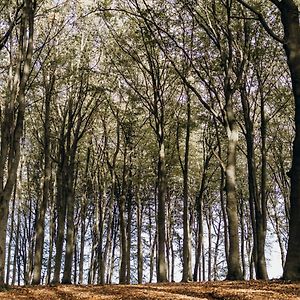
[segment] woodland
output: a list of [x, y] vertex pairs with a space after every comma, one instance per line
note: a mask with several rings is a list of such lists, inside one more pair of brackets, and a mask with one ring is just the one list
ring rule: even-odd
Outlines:
[[[0, 8], [0, 286], [76, 284], [129, 284], [204, 281], [270, 280], [269, 263], [276, 248], [279, 254], [275, 262], [282, 271], [281, 278], [284, 282], [300, 280], [300, 50], [299, 1], [293, 0], [1, 0]], [[159, 299], [147, 297], [139, 299]]]

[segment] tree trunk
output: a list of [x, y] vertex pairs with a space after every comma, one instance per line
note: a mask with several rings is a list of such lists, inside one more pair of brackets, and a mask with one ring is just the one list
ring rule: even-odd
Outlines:
[[37, 222], [35, 228], [36, 235], [35, 236], [35, 242], [34, 263], [32, 285], [40, 284], [41, 280], [42, 261], [43, 257], [44, 237], [45, 217], [49, 195], [50, 182], [51, 176], [50, 148], [50, 106], [51, 96], [54, 84], [54, 75], [52, 75], [49, 83], [45, 81], [45, 109], [44, 132], [44, 143], [43, 152], [44, 156], [43, 185], [42, 202], [39, 209], [39, 214]]
[[143, 226], [142, 219], [142, 207], [141, 200], [139, 194], [139, 189], [136, 193], [137, 211], [137, 217], [136, 215], [137, 221], [137, 247], [138, 275], [138, 282], [140, 285], [143, 281], [143, 252], [142, 233], [142, 224]]
[[[264, 250], [266, 234], [266, 215], [265, 210], [266, 202], [265, 195], [266, 191], [263, 187], [266, 180], [262, 181], [261, 190], [261, 197], [259, 197], [257, 184], [256, 167], [254, 148], [253, 123], [250, 117], [250, 110], [246, 92], [245, 83], [241, 91], [241, 97], [246, 133], [247, 156], [248, 176], [248, 180], [249, 198], [252, 215], [252, 222], [254, 247], [254, 259], [256, 274], [256, 279], [268, 280], [265, 256], [265, 250]], [[265, 121], [261, 123], [262, 139], [262, 145], [264, 157], [262, 156], [262, 166], [262, 178], [265, 178], [265, 168], [266, 164], [265, 155], [265, 138], [266, 134], [265, 125]], [[261, 106], [262, 120], [263, 118], [264, 111], [263, 104], [263, 98], [262, 101]]]
[[126, 276], [127, 268], [127, 238], [125, 212], [126, 201], [127, 183], [128, 178], [127, 177], [128, 173], [127, 168], [127, 145], [125, 145], [123, 164], [123, 170], [122, 189], [122, 193], [120, 196], [116, 195], [117, 200], [118, 198], [119, 209], [119, 213], [120, 235], [120, 248], [121, 255], [120, 259], [121, 261], [120, 266], [119, 283], [122, 284], [126, 283], [127, 279], [127, 274]]
[[300, 211], [300, 129], [300, 38], [299, 11], [296, 2], [292, 0], [283, 0], [278, 4], [281, 14], [281, 18], [284, 30], [284, 49], [286, 53], [288, 66], [291, 74], [291, 78], [294, 98], [295, 100], [295, 136], [293, 144], [293, 156], [290, 174], [291, 182], [290, 207], [289, 237], [287, 254], [283, 277], [288, 280], [300, 280], [300, 217], [299, 219]]
[[63, 185], [63, 180], [65, 172], [64, 171], [64, 166], [63, 166], [65, 158], [64, 151], [61, 155], [61, 160], [58, 166], [56, 178], [56, 182], [57, 190], [56, 199], [57, 221], [56, 241], [55, 245], [56, 250], [55, 259], [54, 274], [52, 282], [54, 284], [60, 283], [60, 277], [63, 248], [64, 238], [65, 224], [66, 208], [66, 204], [64, 200], [65, 188]]
[[67, 171], [68, 173], [68, 181], [66, 191], [67, 192], [66, 199], [67, 212], [66, 215], [67, 222], [66, 241], [66, 247], [65, 256], [64, 269], [62, 281], [63, 284], [71, 284], [72, 267], [74, 248], [74, 210], [75, 206], [74, 202], [75, 198], [74, 191], [74, 163], [75, 155], [71, 155], [70, 162], [70, 166]]
[[187, 112], [186, 129], [185, 146], [184, 165], [182, 165], [183, 177], [183, 270], [182, 281], [187, 282], [192, 280], [191, 252], [191, 238], [190, 225], [189, 220], [190, 222], [189, 207], [189, 185], [188, 187], [189, 179], [189, 148], [190, 134], [191, 112], [190, 97], [187, 92]]
[[[19, 249], [20, 231], [20, 210], [18, 205], [17, 220], [16, 234], [15, 241], [15, 245], [14, 254], [13, 265], [12, 276], [11, 285], [15, 285], [17, 272], [17, 267], [19, 255]], [[20, 270], [19, 273], [20, 275]]]
[[16, 197], [17, 183], [15, 183], [14, 190], [13, 200], [11, 216], [10, 225], [10, 233], [8, 247], [7, 264], [6, 279], [6, 283], [8, 286], [9, 282], [10, 275], [11, 259], [11, 252], [13, 237], [14, 233], [15, 215], [16, 201]]
[[166, 186], [166, 175], [165, 156], [165, 152], [163, 138], [161, 138], [159, 145], [159, 149], [158, 172], [158, 204], [157, 221], [158, 243], [158, 263], [157, 282], [167, 282], [167, 272], [166, 259], [165, 248], [166, 240], [165, 223], [166, 207], [165, 209]]
[[54, 187], [52, 183], [52, 179], [51, 177], [50, 194], [51, 203], [50, 206], [50, 216], [49, 235], [49, 253], [47, 265], [47, 271], [46, 284], [48, 284], [49, 285], [51, 281], [52, 265], [53, 247], [54, 243], [55, 223], [55, 218], [54, 213], [55, 215], [54, 208]]
[[227, 98], [225, 109], [227, 120], [226, 128], [228, 140], [227, 157], [227, 162], [225, 176], [226, 174], [226, 188], [227, 204], [226, 208], [228, 219], [229, 245], [228, 270], [227, 274], [226, 279], [231, 280], [238, 280], [242, 279], [242, 274], [241, 269], [239, 248], [238, 217], [238, 203], [236, 193], [236, 150], [238, 139], [238, 130], [232, 105], [232, 98], [231, 100], [228, 95]]

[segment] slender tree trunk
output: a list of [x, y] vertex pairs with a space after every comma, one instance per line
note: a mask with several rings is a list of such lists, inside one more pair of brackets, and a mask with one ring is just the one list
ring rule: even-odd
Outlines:
[[[12, 276], [11, 285], [15, 285], [17, 272], [17, 268], [19, 255], [19, 251], [20, 229], [20, 212], [19, 207], [18, 205], [17, 220], [16, 234], [15, 241], [15, 245], [14, 254], [13, 265]], [[19, 272], [20, 274], [20, 271]]]
[[[106, 204], [105, 204], [107, 192], [106, 188], [106, 184], [104, 181], [103, 186], [103, 192], [98, 193], [103, 196], [99, 198], [97, 202], [98, 212], [99, 218], [98, 216], [99, 222], [99, 230], [98, 228], [99, 233], [98, 254], [98, 284], [104, 284], [105, 282], [105, 260], [103, 250], [103, 241], [104, 227]], [[100, 171], [98, 174], [98, 181], [99, 189], [100, 191], [101, 182]]]
[[123, 168], [122, 191], [122, 192], [121, 196], [117, 196], [119, 207], [119, 214], [120, 232], [121, 258], [120, 256], [121, 261], [120, 266], [119, 283], [122, 284], [127, 283], [127, 250], [128, 252], [127, 245], [127, 239], [126, 220], [125, 215], [127, 184], [128, 177], [127, 162], [127, 144], [124, 151]]
[[165, 220], [166, 210], [165, 206], [166, 188], [166, 176], [165, 155], [165, 151], [163, 139], [162, 137], [159, 143], [159, 149], [158, 172], [158, 206], [157, 219], [158, 241], [158, 263], [157, 282], [166, 282], [167, 280], [166, 254], [165, 251], [166, 238], [165, 225]]
[[265, 178], [261, 183], [261, 197], [259, 197], [257, 183], [256, 167], [255, 158], [254, 147], [253, 124], [250, 115], [250, 110], [246, 92], [246, 88], [245, 84], [241, 91], [241, 98], [243, 110], [246, 132], [247, 155], [248, 177], [248, 183], [250, 207], [252, 210], [252, 222], [254, 246], [254, 259], [256, 274], [256, 279], [260, 279], [267, 280], [268, 278], [266, 263], [264, 245], [265, 247], [266, 229], [266, 206], [265, 175], [266, 177], [265, 169], [266, 165], [265, 142], [265, 136], [266, 136], [264, 116], [263, 97], [261, 103], [261, 116], [262, 122], [261, 126], [262, 140], [262, 161], [262, 178]]
[[216, 231], [215, 229], [215, 233], [217, 237], [215, 245], [214, 257], [213, 272], [213, 279], [214, 281], [218, 280], [218, 259], [219, 249], [221, 237], [222, 218], [222, 216], [220, 212], [219, 217], [220, 218], [219, 223], [217, 229]]
[[208, 281], [211, 281], [212, 277], [212, 214], [211, 207], [209, 204], [209, 206], [206, 213], [206, 221], [208, 233], [208, 255], [207, 268], [208, 274], [207, 272], [207, 277]]
[[191, 235], [190, 228], [189, 201], [189, 148], [190, 134], [191, 112], [190, 97], [191, 96], [187, 95], [187, 113], [186, 130], [185, 145], [184, 166], [182, 166], [183, 176], [183, 270], [182, 281], [187, 282], [192, 280], [191, 252]]
[[51, 96], [54, 84], [54, 74], [49, 83], [45, 82], [46, 87], [45, 90], [45, 109], [44, 132], [44, 144], [43, 151], [44, 157], [43, 186], [42, 201], [39, 210], [39, 214], [37, 222], [35, 228], [36, 235], [35, 236], [35, 242], [34, 263], [32, 284], [40, 284], [41, 280], [41, 275], [43, 255], [44, 239], [45, 216], [48, 202], [51, 174], [50, 149], [50, 106]]
[[15, 182], [13, 199], [11, 216], [10, 225], [10, 233], [8, 247], [7, 263], [6, 278], [6, 282], [7, 286], [9, 284], [11, 261], [11, 251], [13, 239], [14, 234], [15, 234], [14, 230], [15, 218], [16, 198], [17, 182], [16, 184]]
[[139, 195], [139, 191], [138, 189], [136, 193], [137, 211], [137, 250], [138, 270], [138, 282], [140, 285], [143, 281], [143, 252], [142, 233], [142, 224], [143, 226], [142, 219], [142, 207], [141, 200]]
[[203, 235], [203, 200], [204, 192], [206, 188], [205, 186], [206, 184], [206, 180], [207, 174], [206, 176], [207, 168], [209, 163], [209, 159], [206, 159], [204, 165], [201, 183], [200, 189], [198, 194], [196, 198], [197, 223], [197, 247], [195, 253], [195, 261], [193, 277], [193, 281], [197, 281], [198, 279], [198, 272], [199, 274], [199, 280], [201, 280], [201, 274], [200, 270], [202, 253]]
[[68, 172], [68, 176], [66, 192], [66, 203], [67, 209], [66, 218], [67, 222], [66, 239], [66, 249], [65, 254], [64, 269], [62, 281], [63, 284], [71, 284], [72, 266], [73, 261], [74, 245], [74, 236], [75, 232], [74, 223], [74, 209], [75, 207], [74, 202], [75, 198], [74, 191], [74, 175], [75, 153], [75, 149], [73, 153], [71, 154], [69, 167], [67, 171]]
[[245, 247], [245, 217], [244, 208], [243, 197], [240, 201], [240, 214], [241, 232], [241, 255], [242, 269], [243, 279], [247, 278], [246, 277], [246, 272]]
[[84, 198], [81, 205], [81, 210], [80, 217], [81, 221], [80, 232], [80, 248], [79, 267], [79, 279], [78, 283], [81, 284], [83, 283], [83, 270], [84, 264], [85, 242], [86, 222], [86, 201], [87, 201], [86, 197], [82, 197]]
[[[64, 169], [63, 162], [60, 162], [58, 168], [56, 178], [57, 191], [56, 198], [57, 221], [56, 241], [55, 245], [56, 250], [55, 259], [54, 274], [52, 282], [54, 284], [60, 283], [60, 277], [63, 248], [64, 238], [65, 224], [66, 208], [66, 204], [64, 200], [65, 188], [63, 184], [64, 173], [65, 175]], [[64, 154], [61, 156], [64, 162]]]
[[125, 211], [125, 203], [126, 199], [125, 195], [121, 195], [119, 201], [119, 206], [120, 222], [121, 248], [121, 263], [120, 268], [119, 283], [122, 284], [126, 283], [126, 272], [127, 268], [126, 263], [127, 253], [127, 249], [126, 230]]
[[[54, 185], [51, 183], [50, 196], [51, 201], [50, 204], [50, 213], [49, 238], [49, 253], [47, 265], [47, 276], [46, 283], [49, 285], [51, 281], [52, 265], [53, 247], [54, 243], [55, 223], [55, 218], [54, 213], [55, 215], [54, 208]], [[51, 177], [51, 181], [52, 182], [52, 179]]]

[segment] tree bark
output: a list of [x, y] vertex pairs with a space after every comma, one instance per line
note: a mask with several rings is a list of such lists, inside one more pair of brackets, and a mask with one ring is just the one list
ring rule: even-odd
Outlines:
[[[250, 116], [250, 111], [249, 104], [247, 99], [245, 82], [241, 90], [241, 97], [246, 133], [247, 156], [248, 178], [249, 197], [252, 219], [251, 217], [253, 231], [254, 251], [254, 259], [256, 275], [256, 279], [268, 280], [264, 246], [265, 248], [266, 230], [266, 210], [265, 208], [266, 204], [265, 185], [265, 180], [261, 182], [262, 184], [261, 193], [261, 197], [259, 197], [257, 182], [256, 167], [254, 148], [253, 123]], [[264, 148], [262, 152], [262, 160], [264, 163], [262, 165], [262, 178], [265, 179], [265, 168], [266, 164], [265, 156], [265, 137], [266, 133], [265, 128], [265, 122], [261, 124], [262, 132], [262, 148]], [[263, 119], [264, 110], [263, 106], [261, 106], [261, 114]]]
[[157, 221], [158, 243], [158, 263], [157, 282], [166, 282], [167, 280], [166, 254], [165, 253], [166, 236], [165, 227], [165, 220], [166, 210], [165, 206], [166, 188], [166, 176], [165, 155], [165, 151], [163, 139], [162, 137], [159, 142], [159, 148], [158, 171], [158, 204]]
[[38, 219], [35, 228], [36, 235], [35, 236], [35, 242], [34, 263], [32, 284], [35, 285], [40, 284], [41, 280], [41, 275], [43, 254], [44, 240], [45, 216], [48, 202], [50, 185], [51, 173], [50, 150], [50, 111], [51, 95], [53, 90], [54, 82], [54, 75], [52, 75], [49, 82], [46, 82], [47, 79], [45, 77], [45, 109], [44, 132], [44, 139], [43, 152], [44, 156], [43, 185], [42, 201], [40, 205]]
[[227, 120], [226, 128], [228, 140], [227, 157], [226, 172], [225, 170], [227, 204], [226, 208], [228, 219], [229, 245], [228, 267], [228, 271], [226, 279], [231, 280], [238, 280], [242, 279], [242, 274], [240, 261], [239, 242], [239, 238], [238, 227], [239, 223], [238, 218], [238, 203], [236, 193], [236, 150], [238, 139], [238, 130], [235, 117], [233, 110], [231, 96], [227, 96], [227, 102], [225, 107], [225, 111]]
[[191, 234], [190, 230], [189, 199], [189, 150], [191, 119], [191, 111], [190, 96], [187, 91], [187, 111], [186, 130], [185, 145], [184, 164], [182, 165], [183, 179], [183, 270], [182, 281], [187, 282], [192, 280], [191, 251]]
[[292, 164], [290, 172], [291, 184], [290, 207], [289, 237], [287, 254], [283, 277], [288, 280], [300, 280], [300, 217], [299, 219], [300, 211], [300, 129], [300, 37], [299, 14], [299, 10], [295, 1], [291, 0], [283, 0], [278, 4], [281, 14], [281, 18], [284, 30], [284, 49], [287, 57], [287, 61], [291, 76], [292, 85], [295, 102], [295, 136], [293, 144], [293, 155]]

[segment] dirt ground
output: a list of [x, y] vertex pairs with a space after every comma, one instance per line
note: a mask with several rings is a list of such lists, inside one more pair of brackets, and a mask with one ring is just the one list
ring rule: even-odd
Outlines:
[[220, 282], [188, 283], [144, 284], [146, 285], [106, 285], [102, 286], [66, 285], [48, 286], [26, 287], [12, 287], [5, 290], [0, 290], [0, 300], [16, 299], [55, 300], [53, 299], [70, 300], [92, 299], [96, 300], [125, 299], [141, 299], [145, 300], [160, 299], [176, 300], [178, 299], [187, 300], [198, 299], [202, 300], [223, 299], [253, 299], [257, 300], [262, 299], [277, 299], [275, 300], [287, 299], [291, 300], [300, 299], [300, 283], [293, 283], [277, 281], [244, 281], [235, 282], [224, 281]]

